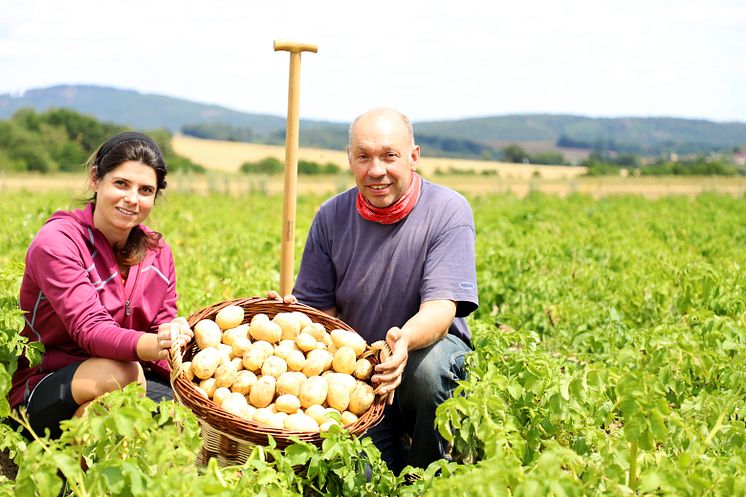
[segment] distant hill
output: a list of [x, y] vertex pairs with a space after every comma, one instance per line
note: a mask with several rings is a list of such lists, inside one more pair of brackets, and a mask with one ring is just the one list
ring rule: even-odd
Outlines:
[[40, 111], [53, 107], [64, 107], [95, 116], [99, 120], [126, 125], [140, 129], [154, 129], [164, 127], [173, 132], [178, 132], [185, 124], [200, 123], [221, 123], [237, 126], [248, 126], [260, 134], [267, 134], [285, 127], [285, 118], [271, 115], [252, 114], [235, 111], [224, 107], [193, 102], [188, 100], [159, 95], [140, 93], [136, 91], [89, 85], [62, 85], [30, 90], [19, 96], [4, 94], [0, 95], [0, 118], [4, 119], [9, 117], [19, 108], [30, 107]]
[[[447, 121], [415, 122], [416, 139], [430, 155], [474, 158], [497, 157], [502, 147], [509, 143], [523, 144], [530, 150], [597, 150], [651, 154], [667, 152], [687, 153], [729, 149], [746, 144], [746, 123], [719, 123], [710, 121], [659, 117], [592, 118], [582, 116], [537, 114], [496, 116]], [[276, 144], [284, 143], [285, 117], [240, 112], [216, 105], [209, 105], [161, 95], [145, 94], [135, 91], [88, 85], [62, 85], [26, 91], [23, 95], [0, 94], [0, 119], [9, 118], [18, 108], [29, 107], [41, 111], [54, 107], [65, 107], [94, 116], [100, 120], [146, 129], [165, 128], [198, 136]], [[347, 141], [347, 123], [302, 120], [300, 139], [302, 146], [343, 149]]]
[[597, 148], [639, 153], [668, 151], [687, 152], [726, 149], [746, 144], [746, 123], [720, 123], [704, 120], [656, 117], [593, 118], [568, 115], [513, 115], [467, 119], [457, 121], [417, 122], [417, 132], [457, 138], [466, 138], [487, 144], [500, 146], [506, 142], [551, 142], [560, 147], [577, 148]]

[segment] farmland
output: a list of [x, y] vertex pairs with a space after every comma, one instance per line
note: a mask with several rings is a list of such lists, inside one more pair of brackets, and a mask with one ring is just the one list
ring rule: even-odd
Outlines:
[[[209, 169], [227, 172], [236, 172], [244, 161], [256, 161], [266, 157], [273, 157], [284, 161], [284, 147], [257, 144], [198, 139], [189, 136], [177, 135], [172, 138], [173, 148], [177, 153], [203, 165]], [[586, 169], [582, 167], [552, 166], [539, 165], [527, 167], [522, 164], [515, 164], [502, 162], [432, 157], [427, 157], [427, 150], [423, 150], [420, 165], [421, 172], [428, 176], [439, 169], [443, 171], [456, 170], [468, 170], [479, 174], [486, 170], [507, 178], [529, 178], [533, 176], [539, 176], [546, 179], [564, 179], [576, 177], [584, 173]], [[331, 162], [344, 169], [347, 164], [346, 152], [325, 149], [303, 148], [298, 151], [298, 159], [321, 163]]]
[[[475, 214], [480, 308], [470, 319], [475, 349], [468, 359], [469, 377], [438, 413], [438, 429], [452, 443], [454, 461], [412, 471], [414, 483], [386, 471], [369, 443], [334, 433], [321, 449], [298, 444], [282, 452], [272, 448], [257, 451], [242, 468], [193, 467], [199, 440], [195, 417], [182, 409], [155, 408], [131, 391], [106, 397], [107, 404], [70, 426], [60, 441], [25, 442], [7, 432], [5, 446], [19, 452], [20, 471], [15, 481], [0, 480], [0, 493], [56, 495], [57, 470], [62, 469], [78, 495], [392, 495], [413, 496], [512, 495], [517, 496], [744, 495], [746, 491], [746, 286], [746, 202], [741, 191], [695, 195], [599, 196], [581, 190], [578, 178], [575, 190], [551, 196], [530, 189], [519, 195], [503, 190], [468, 194]], [[169, 177], [171, 189], [155, 209], [148, 224], [162, 232], [173, 248], [177, 269], [180, 313], [185, 316], [215, 302], [264, 293], [279, 284], [281, 197], [265, 185], [233, 192], [220, 180], [197, 193]], [[25, 249], [39, 226], [57, 208], [73, 208], [82, 194], [80, 175], [72, 187], [32, 193], [27, 190], [3, 188], [0, 203], [5, 222], [0, 229], [0, 348], [6, 370], [17, 353], [14, 335], [21, 321], [14, 308]], [[328, 191], [305, 191], [298, 201], [296, 268], [311, 218]], [[366, 482], [362, 470], [366, 462], [373, 467], [372, 481]], [[7, 371], [0, 368], [0, 385], [7, 389]], [[79, 469], [80, 457], [87, 459], [88, 471]]]

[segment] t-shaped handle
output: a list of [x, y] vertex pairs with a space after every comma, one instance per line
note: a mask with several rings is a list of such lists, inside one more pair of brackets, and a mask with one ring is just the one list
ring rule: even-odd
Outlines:
[[318, 47], [315, 45], [311, 44], [294, 42], [285, 40], [274, 40], [274, 51], [288, 51], [292, 53], [298, 53], [306, 51], [317, 53]]

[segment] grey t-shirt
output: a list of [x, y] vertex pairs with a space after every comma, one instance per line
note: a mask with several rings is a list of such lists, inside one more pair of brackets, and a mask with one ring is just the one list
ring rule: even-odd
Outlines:
[[402, 325], [417, 312], [422, 302], [442, 299], [455, 301], [457, 305], [456, 317], [449, 331], [469, 341], [470, 334], [464, 318], [478, 307], [475, 261], [475, 230], [472, 212], [468, 202], [463, 196], [448, 188], [423, 180], [420, 198], [411, 212], [400, 222], [388, 225], [364, 220], [356, 210], [357, 188], [353, 188], [330, 199], [321, 206], [313, 221], [306, 243], [293, 293], [301, 302], [318, 309], [336, 307], [339, 318], [351, 326], [370, 343], [383, 338], [390, 327]]

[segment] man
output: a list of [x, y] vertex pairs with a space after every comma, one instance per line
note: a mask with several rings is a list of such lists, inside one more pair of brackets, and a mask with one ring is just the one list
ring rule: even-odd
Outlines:
[[[302, 302], [338, 317], [350, 325], [370, 343], [384, 338], [392, 350], [391, 358], [376, 367], [372, 380], [378, 394], [387, 396], [388, 404], [381, 423], [368, 431], [389, 467], [398, 474], [406, 464], [422, 467], [446, 455], [447, 448], [434, 427], [436, 407], [451, 395], [457, 379], [463, 379], [463, 357], [469, 350], [469, 331], [463, 318], [478, 307], [474, 250], [475, 230], [471, 208], [464, 197], [449, 189], [424, 180], [416, 172], [421, 150], [414, 141], [411, 123], [403, 114], [391, 109], [374, 109], [357, 118], [350, 127], [348, 158], [357, 186], [326, 201], [315, 216], [306, 244], [293, 294]], [[405, 441], [407, 434], [411, 439], [411, 448]]]

